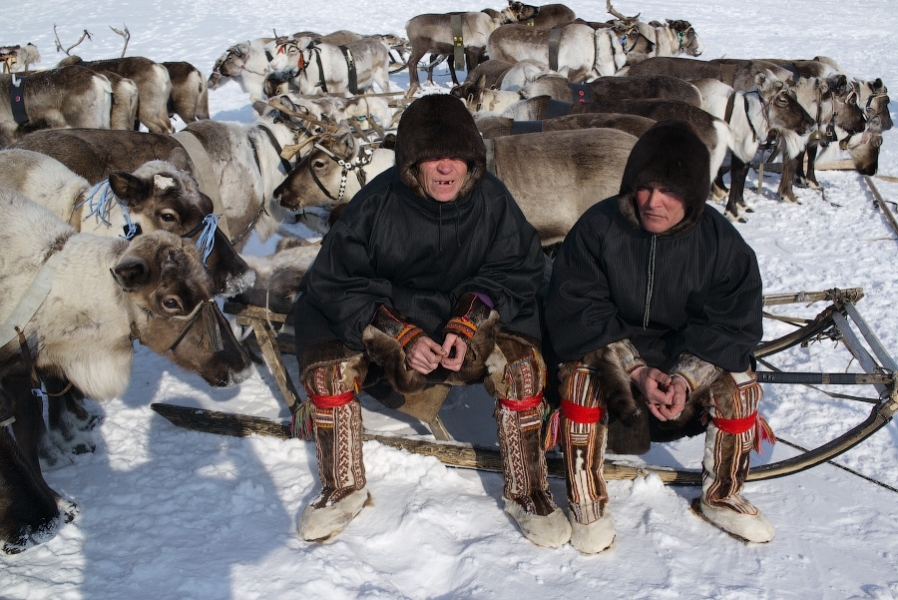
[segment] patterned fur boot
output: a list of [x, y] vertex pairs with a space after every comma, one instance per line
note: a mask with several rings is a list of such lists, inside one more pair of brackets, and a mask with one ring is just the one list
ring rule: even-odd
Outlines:
[[[568, 542], [571, 534], [571, 528], [562, 510], [556, 506], [549, 490], [545, 454], [541, 437], [542, 418], [544, 414], [542, 395], [545, 370], [542, 359], [531, 347], [529, 356], [507, 363], [502, 381], [495, 381], [498, 403], [495, 414], [505, 479], [503, 494], [506, 512], [513, 517], [526, 537], [538, 546], [559, 547]], [[498, 345], [505, 357], [520, 356], [507, 340], [499, 340]]]
[[340, 385], [334, 386], [333, 382], [342, 380], [340, 365], [315, 368], [305, 383], [309, 394], [318, 461], [319, 473], [322, 489], [316, 497], [302, 512], [298, 526], [299, 536], [308, 541], [323, 541], [341, 532], [369, 501], [370, 496], [365, 487], [366, 481], [362, 455], [362, 429], [361, 406], [354, 391], [328, 395], [315, 394], [315, 390], [340, 389]]
[[763, 437], [773, 438], [757, 411], [757, 405], [763, 393], [753, 372], [722, 375], [711, 387], [711, 411], [712, 421], [707, 428], [703, 457], [702, 496], [693, 503], [693, 509], [710, 522], [733, 536], [746, 541], [762, 543], [772, 540], [775, 532], [772, 524], [758, 509], [741, 496], [749, 469], [749, 455]]
[[613, 542], [615, 535], [615, 524], [608, 510], [608, 493], [603, 474], [604, 451], [607, 443], [608, 427], [602, 423], [605, 410], [605, 403], [598, 387], [597, 368], [579, 363], [564, 366], [561, 376], [561, 442], [565, 461], [572, 533], [571, 544], [585, 554], [594, 554], [607, 549]]

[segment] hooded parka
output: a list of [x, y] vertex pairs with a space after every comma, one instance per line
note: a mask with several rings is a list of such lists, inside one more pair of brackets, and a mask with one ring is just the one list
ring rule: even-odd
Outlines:
[[[540, 334], [536, 295], [546, 268], [538, 237], [503, 183], [486, 172], [485, 147], [471, 117], [460, 100], [444, 94], [418, 98], [404, 113], [397, 133], [396, 166], [377, 176], [354, 197], [324, 239], [321, 251], [308, 274], [304, 294], [297, 300], [295, 323], [298, 355], [316, 344], [336, 340], [353, 350], [363, 350], [362, 335], [380, 305], [398, 313], [437, 341], [460, 296], [470, 291], [487, 297], [500, 317], [500, 327], [539, 340]], [[422, 160], [449, 156], [468, 162], [468, 178], [454, 202], [439, 202], [426, 195], [416, 178], [417, 166]]]
[[[546, 305], [547, 330], [555, 352], [563, 361], [580, 360], [587, 354], [620, 340], [629, 340], [647, 365], [667, 371], [686, 353], [732, 373], [749, 369], [750, 355], [762, 335], [762, 285], [755, 254], [728, 220], [705, 203], [709, 187], [708, 151], [684, 121], [661, 122], [643, 135], [634, 147], [625, 170], [619, 195], [602, 201], [585, 213], [567, 236], [555, 260]], [[678, 224], [660, 235], [647, 232], [641, 225], [636, 200], [636, 188], [652, 181], [669, 186], [685, 198], [685, 218]]]

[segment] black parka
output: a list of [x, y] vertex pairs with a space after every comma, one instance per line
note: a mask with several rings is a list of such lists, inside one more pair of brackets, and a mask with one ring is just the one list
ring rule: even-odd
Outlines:
[[461, 294], [472, 291], [488, 296], [499, 314], [501, 327], [539, 340], [540, 334], [536, 295], [542, 279], [545, 263], [536, 231], [527, 221], [506, 187], [496, 178], [487, 174], [467, 193], [456, 201], [443, 203], [417, 196], [401, 182], [395, 167], [379, 175], [354, 197], [323, 241], [322, 249], [308, 274], [305, 289], [295, 308], [297, 349], [300, 354], [314, 344], [337, 339], [353, 350], [363, 350], [362, 334], [380, 304], [403, 314], [407, 320], [421, 327], [433, 340], [442, 341], [442, 330]]
[[[762, 284], [755, 254], [728, 220], [706, 204], [710, 183], [709, 152], [685, 121], [670, 120], [657, 123], [639, 138], [629, 157], [618, 196], [602, 201], [587, 211], [569, 232], [556, 259], [546, 302], [546, 324], [555, 353], [564, 361], [580, 360], [588, 353], [628, 338], [648, 365], [667, 371], [686, 353], [733, 373], [749, 369], [750, 355], [762, 336]], [[643, 229], [636, 199], [639, 188], [655, 182], [671, 188], [683, 199], [685, 215], [681, 221], [663, 233], [654, 234]]]
[[649, 366], [667, 369], [685, 352], [731, 372], [745, 371], [749, 366], [749, 355], [762, 337], [762, 285], [755, 254], [727, 219], [711, 207], [701, 206], [690, 220], [689, 226], [670, 235], [653, 234], [643, 230], [634, 215], [633, 196], [626, 195], [602, 201], [585, 213], [567, 236], [554, 264], [546, 305], [547, 328], [554, 350], [563, 361], [580, 360], [584, 355], [619, 340], [629, 339]]

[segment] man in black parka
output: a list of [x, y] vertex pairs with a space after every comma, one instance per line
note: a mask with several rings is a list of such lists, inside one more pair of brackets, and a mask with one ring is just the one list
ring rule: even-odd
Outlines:
[[342, 530], [363, 507], [368, 497], [361, 451], [361, 413], [357, 393], [363, 384], [382, 377], [397, 392], [410, 399], [431, 385], [483, 383], [497, 401], [496, 412], [505, 478], [505, 509], [534, 543], [554, 547], [568, 542], [571, 526], [550, 495], [540, 430], [544, 406], [545, 365], [539, 349], [540, 328], [536, 297], [546, 267], [537, 235], [502, 182], [486, 172], [486, 148], [471, 116], [461, 101], [448, 95], [428, 95], [415, 100], [403, 114], [398, 127], [395, 150], [396, 166], [377, 176], [354, 197], [328, 233], [295, 307], [297, 352], [318, 452], [321, 493], [303, 510], [298, 533], [306, 540], [322, 540]]
[[644, 134], [634, 146], [625, 169], [619, 195], [592, 206], [569, 232], [555, 260], [546, 303], [546, 321], [551, 345], [562, 362], [559, 374], [561, 405], [560, 441], [566, 460], [573, 544], [588, 554], [604, 550], [614, 539], [614, 524], [606, 508], [608, 497], [601, 469], [607, 442], [615, 453], [645, 453], [651, 439], [669, 439], [678, 433], [697, 433], [707, 421], [702, 496], [694, 507], [708, 520], [738, 537], [761, 543], [773, 538], [773, 527], [761, 513], [740, 495], [748, 469], [748, 455], [764, 425], [756, 410], [762, 393], [751, 368], [750, 355], [762, 336], [762, 285], [755, 254], [728, 220], [705, 203], [709, 192], [709, 153], [684, 121], [661, 121]]

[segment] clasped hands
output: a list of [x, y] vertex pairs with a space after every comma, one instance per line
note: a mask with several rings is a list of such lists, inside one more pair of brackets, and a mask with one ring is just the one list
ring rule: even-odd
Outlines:
[[453, 333], [447, 333], [442, 345], [439, 344], [425, 335], [421, 335], [412, 343], [410, 348], [406, 350], [406, 364], [412, 369], [424, 375], [428, 374], [440, 366], [455, 372], [459, 371], [464, 361], [467, 348], [467, 344], [464, 339]]
[[688, 393], [688, 388], [684, 379], [679, 376], [671, 376], [655, 368], [644, 366], [638, 368], [631, 373], [631, 378], [646, 400], [650, 412], [661, 421], [666, 421], [675, 419], [681, 414], [685, 407]]

